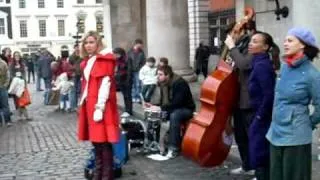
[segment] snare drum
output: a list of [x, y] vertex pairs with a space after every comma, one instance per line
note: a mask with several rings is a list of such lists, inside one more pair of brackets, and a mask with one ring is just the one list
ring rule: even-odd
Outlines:
[[158, 121], [162, 119], [162, 116], [161, 111], [157, 110], [153, 110], [148, 108], [146, 110], [145, 108], [144, 115], [146, 120], [149, 121]]

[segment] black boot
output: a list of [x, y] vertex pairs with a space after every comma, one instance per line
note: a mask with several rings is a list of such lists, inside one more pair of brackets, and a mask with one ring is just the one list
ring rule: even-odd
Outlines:
[[102, 154], [103, 163], [102, 172], [102, 179], [100, 180], [112, 180], [114, 179], [113, 166], [113, 155], [112, 148], [111, 144], [107, 143], [109, 144], [104, 144]]
[[95, 169], [93, 173], [93, 180], [101, 180], [102, 176], [103, 161], [102, 154], [102, 145], [98, 144], [94, 144], [95, 150]]

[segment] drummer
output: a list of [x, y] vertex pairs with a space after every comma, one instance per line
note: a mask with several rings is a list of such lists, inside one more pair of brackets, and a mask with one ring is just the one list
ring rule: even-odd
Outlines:
[[195, 105], [190, 88], [188, 84], [184, 79], [173, 72], [171, 66], [162, 66], [157, 69], [158, 84], [160, 92], [157, 92], [152, 96], [160, 99], [151, 99], [151, 103], [146, 103], [145, 106], [152, 109], [161, 109], [161, 111], [166, 111], [169, 115], [169, 119], [170, 123], [168, 143], [169, 143], [168, 153], [165, 155], [169, 158], [174, 158], [178, 156], [180, 152], [181, 143], [182, 139], [180, 131], [181, 124], [185, 123], [192, 118], [195, 109]]

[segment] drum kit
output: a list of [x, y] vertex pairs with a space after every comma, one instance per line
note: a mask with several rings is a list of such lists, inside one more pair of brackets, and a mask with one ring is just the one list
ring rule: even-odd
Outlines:
[[156, 152], [160, 152], [160, 145], [159, 141], [160, 137], [161, 122], [166, 118], [166, 112], [164, 112], [159, 109], [155, 110], [156, 109], [146, 108], [144, 111], [144, 120], [142, 120], [134, 119], [129, 116], [121, 116], [121, 123], [122, 129], [126, 132], [127, 136], [128, 144], [128, 148], [129, 152], [132, 148], [138, 148], [138, 152], [142, 150], [146, 153]]

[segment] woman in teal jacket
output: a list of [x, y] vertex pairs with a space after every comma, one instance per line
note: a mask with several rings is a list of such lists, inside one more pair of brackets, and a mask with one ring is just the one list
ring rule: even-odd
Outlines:
[[[282, 65], [279, 76], [276, 83], [274, 104], [273, 109], [272, 122], [270, 127], [266, 136], [271, 143], [270, 152], [270, 180], [311, 180], [311, 153], [312, 131], [320, 121], [320, 73], [313, 65], [311, 61], [317, 56], [319, 52], [314, 35], [306, 29], [302, 28], [294, 28], [289, 30], [284, 43], [284, 49], [285, 59]], [[309, 105], [312, 103], [314, 107], [314, 112], [310, 115]]]

